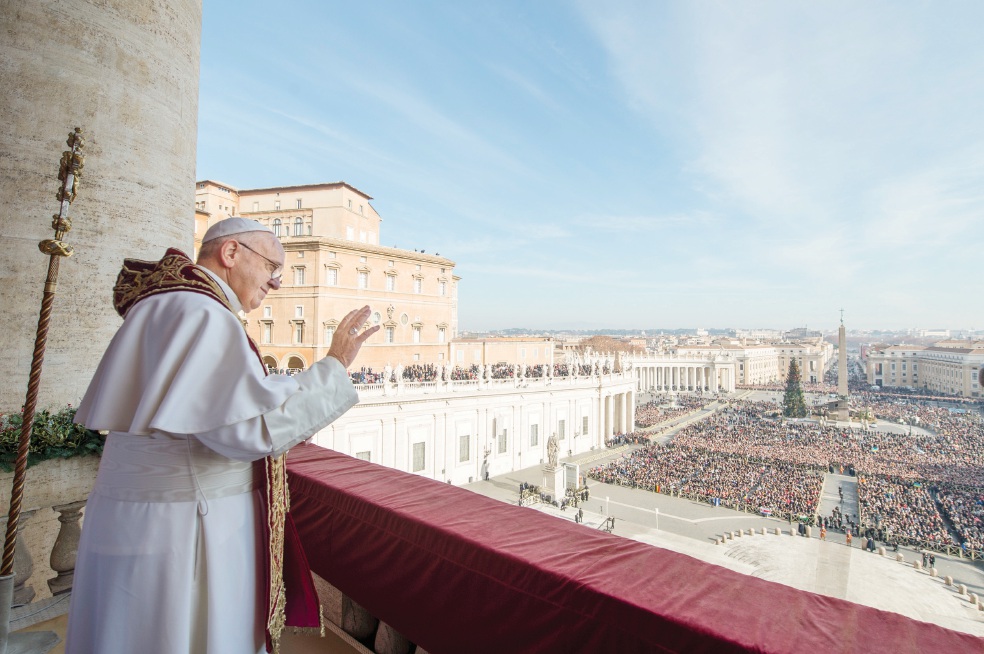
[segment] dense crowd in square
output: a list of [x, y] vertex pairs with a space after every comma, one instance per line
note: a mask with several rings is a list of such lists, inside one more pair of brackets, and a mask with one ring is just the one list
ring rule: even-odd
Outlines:
[[[984, 421], [978, 411], [938, 406], [928, 399], [910, 400], [870, 392], [851, 399], [852, 406], [869, 408], [877, 419], [918, 426], [907, 434], [839, 426], [823, 421], [784, 421], [778, 418], [779, 406], [772, 402], [731, 401], [728, 407], [682, 429], [668, 445], [651, 444], [588, 474], [595, 480], [675, 493], [723, 506], [754, 510], [763, 508], [775, 515], [792, 518], [801, 516], [841, 530], [880, 535], [898, 541], [930, 547], [958, 544], [981, 550], [984, 522]], [[857, 474], [860, 516], [817, 516], [824, 473], [845, 471]]]
[[670, 397], [661, 395], [655, 397], [647, 403], [637, 406], [635, 410], [635, 425], [642, 430], [659, 424], [669, 422], [694, 411], [702, 409], [714, 400], [701, 394], [695, 395], [681, 395], [672, 403]]

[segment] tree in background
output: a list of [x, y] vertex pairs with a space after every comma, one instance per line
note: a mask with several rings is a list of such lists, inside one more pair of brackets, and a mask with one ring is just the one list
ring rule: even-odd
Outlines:
[[786, 383], [786, 387], [783, 402], [783, 415], [787, 417], [800, 418], [807, 416], [807, 410], [801, 385], [801, 377], [799, 367], [794, 358], [790, 362]]

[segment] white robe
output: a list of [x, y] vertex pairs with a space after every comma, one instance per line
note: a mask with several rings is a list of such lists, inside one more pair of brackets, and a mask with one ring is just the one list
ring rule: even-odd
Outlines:
[[[258, 589], [257, 520], [260, 492], [253, 489], [251, 462], [286, 450], [309, 437], [353, 406], [359, 399], [341, 363], [329, 356], [293, 377], [266, 375], [250, 347], [238, 317], [213, 299], [197, 293], [178, 291], [149, 297], [135, 304], [105, 353], [76, 416], [76, 421], [97, 430], [110, 430], [94, 488], [88, 500], [76, 566], [66, 640], [67, 654], [239, 654], [264, 651], [264, 610]], [[218, 279], [235, 309], [241, 306], [231, 289]]]

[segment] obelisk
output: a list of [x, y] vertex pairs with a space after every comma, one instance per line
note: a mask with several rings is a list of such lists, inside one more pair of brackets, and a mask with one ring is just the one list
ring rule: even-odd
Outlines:
[[843, 310], [841, 310], [841, 321], [838, 334], [838, 387], [837, 391], [838, 397], [836, 404], [835, 417], [838, 420], [846, 421], [850, 419], [848, 400], [848, 378], [846, 346], [846, 331], [843, 319]]

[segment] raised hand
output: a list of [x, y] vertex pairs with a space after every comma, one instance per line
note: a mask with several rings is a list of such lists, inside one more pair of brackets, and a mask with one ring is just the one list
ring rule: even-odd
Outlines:
[[330, 348], [327, 354], [339, 360], [346, 369], [353, 363], [362, 345], [369, 337], [381, 328], [377, 325], [360, 332], [360, 328], [367, 320], [372, 310], [368, 305], [360, 309], [354, 310], [347, 314], [339, 323], [334, 334]]

